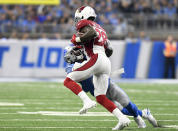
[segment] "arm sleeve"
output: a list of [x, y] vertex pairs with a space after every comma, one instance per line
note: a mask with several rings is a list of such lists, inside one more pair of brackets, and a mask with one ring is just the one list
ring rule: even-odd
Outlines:
[[80, 31], [80, 32], [84, 33], [80, 38], [81, 42], [86, 42], [95, 38], [97, 35], [96, 31], [94, 30], [92, 26], [86, 25], [88, 26], [83, 27]]

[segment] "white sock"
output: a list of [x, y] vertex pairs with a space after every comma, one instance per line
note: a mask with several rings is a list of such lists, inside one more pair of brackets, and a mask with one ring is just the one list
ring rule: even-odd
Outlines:
[[135, 117], [135, 119], [140, 120], [142, 119], [141, 116], [137, 115], [139, 116]]
[[118, 118], [118, 120], [122, 117], [124, 116], [121, 111], [117, 108], [113, 110], [112, 114]]
[[78, 95], [83, 102], [84, 103], [89, 102], [87, 101], [91, 101], [91, 100], [84, 91], [81, 91]]

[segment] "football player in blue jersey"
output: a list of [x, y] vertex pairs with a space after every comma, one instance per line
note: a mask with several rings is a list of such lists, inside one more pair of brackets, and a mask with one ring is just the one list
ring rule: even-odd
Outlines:
[[[144, 128], [147, 126], [142, 118], [147, 119], [154, 127], [158, 127], [157, 121], [156, 120], [151, 113], [149, 109], [139, 110], [136, 105], [132, 102], [131, 101], [126, 93], [117, 85], [110, 79], [108, 80], [109, 82], [108, 89], [106, 94], [107, 98], [114, 102], [123, 114], [131, 116], [133, 116], [136, 123], [137, 123], [139, 129], [140, 128]], [[65, 48], [65, 54], [64, 58], [67, 63], [66, 72], [67, 74], [80, 67], [85, 63], [86, 59], [86, 57], [83, 50], [81, 48], [68, 46], [68, 47]], [[88, 92], [90, 92], [91, 95], [94, 96], [94, 91], [93, 76], [85, 80], [78, 82], [81, 84], [83, 91]], [[107, 57], [108, 55], [109, 57], [111, 52], [110, 51], [109, 55], [107, 53], [109, 52], [106, 52]]]

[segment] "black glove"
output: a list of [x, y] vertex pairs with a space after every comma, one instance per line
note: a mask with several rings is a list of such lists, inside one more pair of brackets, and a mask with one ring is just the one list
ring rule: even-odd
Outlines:
[[107, 57], [110, 57], [113, 53], [113, 49], [112, 48], [109, 40], [108, 39], [105, 43], [105, 53]]
[[106, 48], [105, 51], [107, 57], [110, 57], [113, 53], [113, 49], [111, 48]]

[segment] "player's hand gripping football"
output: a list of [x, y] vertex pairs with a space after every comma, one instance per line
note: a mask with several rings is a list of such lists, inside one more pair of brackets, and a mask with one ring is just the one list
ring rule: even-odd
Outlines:
[[[77, 34], [73, 34], [71, 41], [74, 45], [82, 44], [81, 43], [81, 42], [80, 39], [81, 36], [82, 37], [84, 33], [80, 32], [75, 33]], [[79, 41], [80, 41], [80, 42], [79, 42], [77, 42], [77, 39], [78, 37], [79, 40], [78, 41]]]
[[77, 45], [76, 38], [76, 34], [73, 34], [71, 41], [74, 45]]

